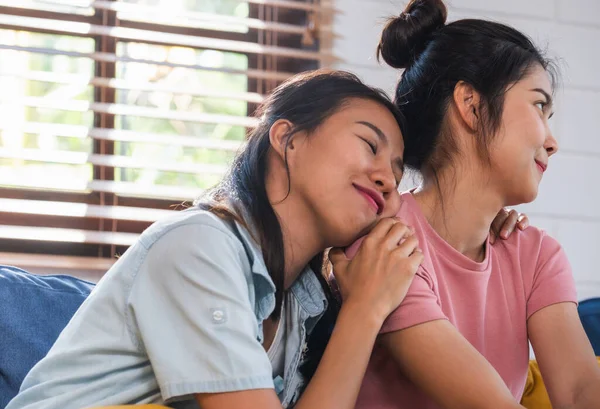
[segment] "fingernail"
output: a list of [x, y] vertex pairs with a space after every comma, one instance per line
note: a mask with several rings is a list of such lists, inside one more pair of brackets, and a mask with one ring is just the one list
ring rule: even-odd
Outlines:
[[502, 230], [501, 235], [501, 237], [505, 239], [508, 238], [509, 232], [508, 230]]

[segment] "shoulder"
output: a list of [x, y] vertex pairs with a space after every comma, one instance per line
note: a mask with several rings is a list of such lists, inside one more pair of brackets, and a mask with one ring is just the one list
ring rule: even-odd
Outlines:
[[218, 276], [221, 280], [245, 277], [249, 280], [256, 260], [255, 254], [246, 245], [248, 237], [240, 234], [241, 227], [232, 222], [225, 220], [210, 212], [195, 208], [191, 208], [174, 214], [153, 224], [140, 237], [132, 253], [123, 256], [128, 262], [130, 268], [134, 262], [138, 267], [137, 282], [141, 276], [156, 283], [165, 281], [164, 284], [173, 285], [171, 280], [176, 277], [186, 277], [186, 282]]
[[134, 263], [138, 265], [132, 287], [138, 289], [147, 287], [169, 289], [174, 293], [211, 288], [213, 293], [217, 293], [217, 287], [222, 290], [228, 289], [232, 291], [248, 289], [257, 274], [269, 277], [264, 268], [258, 268], [254, 253], [246, 247], [247, 237], [240, 234], [241, 227], [234, 222], [222, 219], [210, 212], [195, 208], [179, 212], [150, 226], [141, 236], [138, 243], [140, 251], [123, 255], [129, 262], [129, 268]]
[[144, 253], [162, 253], [172, 259], [174, 255], [189, 255], [203, 250], [205, 255], [215, 259], [222, 257], [242, 258], [245, 265], [248, 261], [259, 269], [265, 269], [261, 248], [246, 227], [239, 223], [230, 219], [225, 219], [211, 212], [194, 207], [179, 212], [156, 222], [143, 232], [137, 243], [142, 248]]
[[[225, 220], [210, 212], [196, 208], [191, 208], [182, 211], [176, 212], [172, 215], [156, 222], [143, 232], [140, 237], [140, 241], [145, 247], [149, 248], [159, 241], [170, 240], [179, 241], [211, 241], [215, 239], [237, 239], [233, 229], [233, 223]], [[170, 233], [183, 230], [192, 236], [184, 237], [180, 235]]]
[[498, 253], [502, 256], [517, 257], [538, 262], [542, 259], [549, 253], [554, 253], [558, 251], [562, 251], [562, 248], [558, 241], [544, 230], [531, 225], [523, 231], [516, 229], [507, 240], [497, 240], [493, 246], [494, 251]]
[[519, 272], [526, 284], [535, 288], [535, 283], [554, 276], [563, 276], [570, 279], [571, 273], [571, 267], [566, 254], [560, 243], [543, 229], [531, 226], [523, 231], [516, 231], [506, 240], [497, 240], [492, 248], [495, 256], [501, 265], [511, 266], [504, 271]]

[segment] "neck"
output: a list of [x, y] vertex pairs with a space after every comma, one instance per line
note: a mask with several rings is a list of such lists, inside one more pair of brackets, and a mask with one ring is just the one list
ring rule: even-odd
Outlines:
[[309, 263], [318, 253], [324, 249], [324, 245], [321, 238], [316, 229], [312, 228], [311, 223], [306, 222], [310, 220], [311, 214], [303, 209], [297, 202], [288, 197], [284, 202], [274, 205], [273, 207], [278, 217], [281, 226], [284, 245], [285, 263], [285, 289], [289, 288], [302, 272]]
[[322, 235], [317, 231], [317, 222], [311, 223], [314, 217], [307, 206], [293, 192], [288, 192], [287, 180], [277, 180], [268, 177], [266, 183], [267, 194], [281, 227], [284, 247], [285, 263], [285, 271], [284, 288], [289, 288], [315, 256], [325, 248]]
[[440, 236], [455, 249], [466, 256], [476, 261], [482, 261], [485, 257], [485, 243], [488, 237], [492, 222], [503, 205], [501, 197], [489, 188], [489, 183], [480, 176], [486, 174], [480, 170], [455, 169], [454, 171], [441, 172], [438, 178], [440, 189], [432, 178], [427, 179], [421, 188], [415, 193], [415, 197], [429, 223]]

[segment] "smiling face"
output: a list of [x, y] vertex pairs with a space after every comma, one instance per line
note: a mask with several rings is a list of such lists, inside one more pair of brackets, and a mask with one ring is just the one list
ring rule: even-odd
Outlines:
[[404, 147], [401, 133], [395, 118], [388, 109], [378, 103], [364, 99], [351, 99], [309, 135], [294, 135], [293, 151], [288, 151], [291, 180], [291, 192], [299, 198], [310, 211], [318, 226], [320, 233], [329, 246], [345, 246], [372, 228], [380, 218], [394, 216], [399, 209], [400, 200], [397, 188], [403, 172], [402, 156]]
[[514, 205], [533, 201], [538, 193], [539, 184], [549, 163], [549, 159], [558, 149], [558, 144], [549, 127], [548, 121], [552, 115], [552, 89], [548, 74], [541, 66], [535, 65], [526, 76], [511, 87], [506, 93], [500, 130], [490, 148], [490, 177], [500, 189], [507, 205]]

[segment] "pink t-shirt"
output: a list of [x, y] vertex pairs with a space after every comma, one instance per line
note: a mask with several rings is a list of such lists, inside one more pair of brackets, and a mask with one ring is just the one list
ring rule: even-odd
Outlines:
[[[498, 240], [494, 245], [486, 244], [486, 259], [478, 263], [459, 253], [440, 237], [428, 223], [411, 193], [402, 193], [402, 206], [397, 216], [407, 224], [414, 227], [425, 257], [403, 303], [385, 321], [380, 333], [393, 332], [434, 320], [447, 319], [493, 366], [503, 379], [517, 401], [521, 399], [528, 370], [529, 350], [526, 320], [539, 309], [560, 302], [577, 302], [571, 269], [565, 254], [558, 242], [541, 230], [531, 227], [522, 232], [517, 230], [508, 240]], [[402, 375], [397, 365], [382, 347], [375, 346], [357, 402], [357, 408], [381, 409], [386, 408], [400, 409], [405, 408], [439, 409], [435, 403]], [[348, 256], [354, 256], [360, 244], [357, 242], [347, 250]]]

